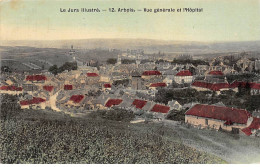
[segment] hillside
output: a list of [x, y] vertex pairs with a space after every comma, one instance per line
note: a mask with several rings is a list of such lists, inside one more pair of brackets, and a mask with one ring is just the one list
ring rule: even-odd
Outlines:
[[1, 163], [94, 163], [100, 163], [104, 164], [109, 163], [179, 163], [222, 163], [226, 162], [219, 158], [184, 145], [174, 131], [158, 124], [131, 124], [128, 122], [108, 121], [110, 120], [87, 118], [73, 118], [63, 114], [50, 111], [24, 110], [20, 110], [18, 106], [14, 103], [11, 105], [5, 102], [16, 101], [14, 97], [7, 96], [2, 100], [1, 113], [1, 120], [0, 129], [1, 133], [0, 150]]
[[133, 49], [143, 49], [145, 52], [150, 53], [161, 51], [167, 53], [175, 53], [182, 52], [189, 53], [187, 52], [198, 53], [213, 53], [234, 52], [251, 51], [255, 51], [260, 52], [260, 41], [254, 41], [232, 42], [207, 42], [185, 41], [169, 41], [165, 40], [143, 39], [81, 39], [79, 40], [54, 40], [50, 41], [46, 40], [38, 41], [0, 41], [1, 46], [26, 46], [44, 48], [64, 48], [68, 49], [72, 44], [78, 49], [93, 49], [98, 48]]

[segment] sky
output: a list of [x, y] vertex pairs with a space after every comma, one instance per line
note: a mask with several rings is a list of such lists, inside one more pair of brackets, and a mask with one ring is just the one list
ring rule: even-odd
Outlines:
[[[84, 0], [68, 0], [64, 1], [58, 0], [0, 0], [0, 40], [52, 40], [75, 39], [106, 38], [134, 38], [183, 41], [251, 41], [260, 40], [260, 0], [162, 0], [158, 1], [148, 0], [102, 0]], [[203, 8], [203, 12], [185, 13], [187, 12], [161, 13], [152, 13], [140, 12], [130, 13], [108, 12], [108, 8], [129, 8], [140, 9], [149, 8], [153, 9], [160, 8]], [[70, 8], [93, 8], [106, 9], [106, 12], [94, 13], [80, 12], [76, 13], [66, 12], [60, 12], [60, 8], [68, 10]]]

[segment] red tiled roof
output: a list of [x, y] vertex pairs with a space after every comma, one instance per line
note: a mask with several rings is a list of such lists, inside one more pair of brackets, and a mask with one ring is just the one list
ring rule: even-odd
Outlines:
[[84, 96], [85, 95], [73, 95], [70, 97], [70, 101], [73, 101], [75, 103], [79, 103], [83, 100]]
[[111, 88], [111, 84], [106, 83], [105, 85], [104, 83], [104, 87], [107, 88]]
[[207, 74], [214, 75], [224, 75], [222, 71], [211, 71]]
[[0, 90], [15, 91], [22, 91], [22, 87], [10, 86], [2, 86], [1, 85]]
[[168, 113], [170, 109], [170, 108], [171, 107], [162, 105], [156, 104], [155, 104], [151, 110], [153, 112]]
[[[230, 88], [236, 88], [240, 86], [244, 88], [245, 86], [246, 88], [247, 82], [239, 81], [234, 81], [234, 82], [230, 84]], [[249, 83], [250, 88], [252, 89], [256, 89], [260, 90], [260, 83], [251, 83], [253, 82]]]
[[260, 129], [260, 118], [253, 117], [253, 120], [251, 124], [247, 127], [241, 130], [247, 135], [250, 136], [252, 133], [252, 129], [257, 129], [255, 130]]
[[43, 75], [28, 75], [26, 78], [27, 81], [38, 81], [47, 80], [47, 77]]
[[192, 76], [192, 73], [188, 70], [183, 70], [185, 71], [181, 71], [176, 74], [176, 76]]
[[248, 136], [250, 136], [252, 134], [251, 129], [247, 127], [247, 128], [242, 129], [242, 133], [243, 132]]
[[230, 84], [230, 88], [235, 88], [241, 86], [241, 87], [245, 87], [247, 83], [248, 82], [235, 81], [234, 82]]
[[96, 73], [87, 73], [87, 75], [86, 73], [87, 77], [96, 77], [100, 76]]
[[230, 108], [228, 107], [217, 106], [207, 105], [197, 104], [194, 106], [185, 113], [185, 115], [191, 115], [201, 117], [209, 118], [226, 121], [234, 123], [245, 124], [246, 124], [248, 119], [251, 115], [248, 111], [241, 109]]
[[250, 83], [251, 90], [252, 89], [256, 89], [260, 90], [260, 83]]
[[161, 72], [154, 70], [156, 71], [144, 71], [142, 75], [146, 76], [153, 75], [161, 75]]
[[147, 101], [143, 100], [135, 99], [132, 104], [133, 105], [137, 108], [141, 109], [146, 105]]
[[105, 106], [108, 107], [110, 107], [116, 105], [118, 105], [124, 100], [120, 99], [110, 99], [106, 102]]
[[253, 120], [249, 127], [251, 129], [260, 129], [260, 118], [253, 117]]
[[209, 89], [213, 90], [214, 91], [219, 91], [220, 89], [229, 88], [229, 84], [227, 83], [216, 83], [212, 84], [212, 85]]
[[209, 83], [200, 81], [196, 81], [192, 83], [192, 86], [205, 88], [215, 91], [219, 91], [219, 90], [224, 88], [228, 88], [231, 86], [227, 83]]
[[44, 88], [43, 89], [49, 92], [51, 92], [53, 90], [54, 86], [47, 85], [49, 86], [46, 85], [42, 87]]
[[166, 83], [153, 83], [149, 86], [152, 87], [166, 87], [167, 86]]
[[72, 90], [73, 88], [73, 86], [71, 85], [64, 85], [64, 90]]
[[29, 100], [20, 101], [20, 105], [24, 105], [37, 104], [47, 101], [45, 99], [37, 97], [33, 97], [33, 99]]

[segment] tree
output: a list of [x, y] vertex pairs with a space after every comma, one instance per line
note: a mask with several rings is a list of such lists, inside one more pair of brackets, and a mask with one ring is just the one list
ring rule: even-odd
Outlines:
[[182, 110], [180, 111], [176, 110], [172, 110], [167, 114], [166, 119], [177, 121], [180, 121], [185, 122], [185, 114], [186, 110]]
[[67, 62], [65, 63], [60, 67], [58, 69], [57, 65], [54, 65], [49, 68], [49, 72], [50, 72], [55, 75], [57, 75], [57, 74], [62, 72], [66, 70], [70, 71], [73, 70], [77, 70], [78, 66], [77, 68], [77, 63], [75, 62]]
[[107, 60], [107, 64], [115, 64], [117, 61], [117, 59], [113, 58], [111, 58]]
[[10, 66], [1, 66], [1, 72], [9, 72], [10, 74], [11, 70], [9, 67]]
[[244, 85], [243, 85], [240, 83], [238, 87], [238, 96], [242, 96], [246, 95], [246, 96], [250, 95], [251, 91], [251, 87], [249, 82], [245, 82], [247, 83]]
[[136, 62], [135, 60], [125, 59], [123, 59], [122, 62], [122, 64], [132, 64]]
[[50, 67], [48, 71], [55, 75], [59, 74], [58, 73], [58, 69], [57, 65], [54, 65]]
[[67, 62], [63, 64], [59, 69], [60, 72], [62, 72], [66, 70], [70, 71], [73, 70], [77, 70], [77, 63], [75, 62]]
[[196, 75], [196, 69], [193, 67], [189, 67], [189, 71], [193, 74], [191, 75]]

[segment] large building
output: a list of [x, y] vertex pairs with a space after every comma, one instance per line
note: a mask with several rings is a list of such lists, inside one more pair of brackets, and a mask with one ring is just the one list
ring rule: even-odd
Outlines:
[[232, 108], [220, 106], [208, 105], [200, 104], [196, 104], [185, 113], [185, 122], [194, 126], [197, 126], [203, 128], [221, 129], [228, 131], [232, 131], [235, 133], [239, 133], [240, 130], [246, 128], [248, 125], [250, 121], [251, 115], [248, 111], [241, 109]]
[[176, 74], [174, 78], [174, 81], [179, 84], [190, 83], [192, 83], [194, 79], [193, 75], [192, 74], [189, 70], [183, 70], [185, 71], [181, 71]]

